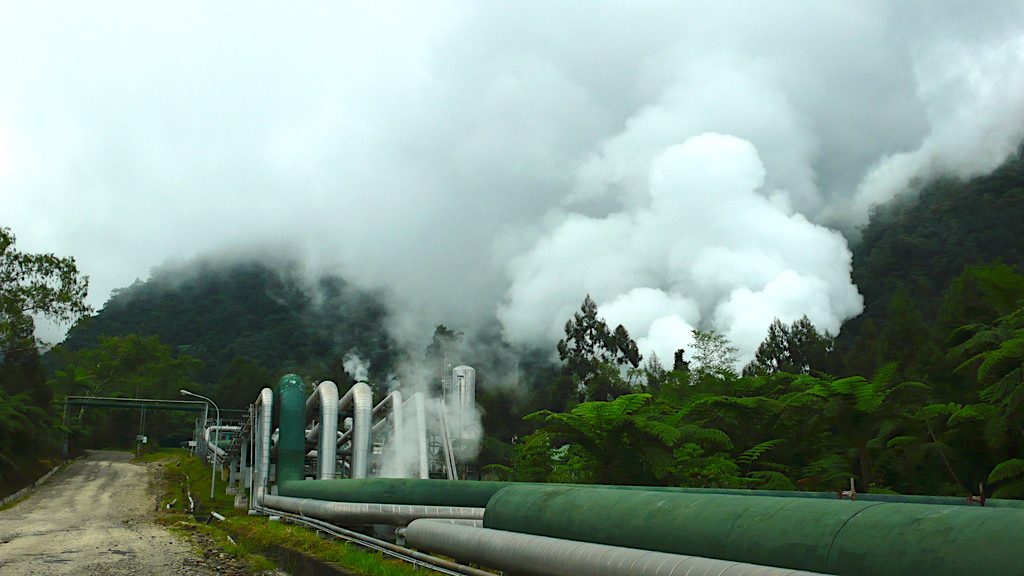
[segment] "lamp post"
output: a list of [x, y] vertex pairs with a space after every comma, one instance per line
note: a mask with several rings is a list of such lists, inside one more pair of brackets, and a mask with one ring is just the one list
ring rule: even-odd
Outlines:
[[211, 495], [210, 493], [211, 503], [214, 500], [215, 490], [216, 466], [217, 454], [216, 455], [217, 442], [219, 438], [220, 417], [219, 408], [213, 400], [204, 396], [194, 393], [181, 388], [180, 393], [184, 396], [193, 396], [204, 400], [210, 403], [215, 408], [216, 414], [216, 422], [211, 452]]

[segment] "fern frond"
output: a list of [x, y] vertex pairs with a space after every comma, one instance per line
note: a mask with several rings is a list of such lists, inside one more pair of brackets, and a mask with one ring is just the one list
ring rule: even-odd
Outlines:
[[772, 439], [758, 444], [741, 453], [736, 459], [737, 462], [743, 464], [750, 464], [759, 458], [759, 457], [784, 441], [783, 439]]
[[988, 483], [992, 484], [1002, 482], [1010, 478], [1014, 478], [1020, 476], [1024, 476], [1024, 459], [1015, 458], [1004, 461], [997, 465], [990, 473], [987, 479]]

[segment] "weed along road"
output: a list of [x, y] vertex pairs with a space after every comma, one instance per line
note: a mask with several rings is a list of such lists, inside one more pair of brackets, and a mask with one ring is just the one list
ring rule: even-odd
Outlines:
[[154, 468], [130, 462], [131, 454], [125, 452], [92, 451], [56, 474], [41, 487], [9, 509], [0, 511], [0, 574], [6, 576], [84, 574], [91, 576], [151, 574], [162, 575], [205, 575], [213, 573], [196, 563], [190, 544], [152, 521], [156, 490], [156, 477]]

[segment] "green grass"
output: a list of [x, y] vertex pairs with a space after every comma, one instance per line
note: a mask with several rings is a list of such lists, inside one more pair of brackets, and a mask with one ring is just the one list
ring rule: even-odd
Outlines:
[[[227, 554], [244, 562], [252, 572], [257, 572], [276, 569], [278, 567], [273, 562], [262, 555], [258, 549], [243, 542], [232, 543], [225, 531], [217, 527], [198, 522], [190, 516], [177, 520], [166, 516], [162, 521], [169, 530], [187, 539], [194, 533], [199, 533], [203, 534], [214, 542]], [[201, 554], [202, 550], [197, 547], [196, 554]]]
[[403, 576], [424, 574], [412, 565], [350, 543], [322, 537], [312, 530], [301, 526], [288, 524], [281, 522], [269, 522], [265, 519], [256, 517], [237, 517], [228, 520], [232, 531], [239, 535], [239, 541], [253, 542], [260, 546], [276, 545], [296, 551], [324, 562], [335, 564], [347, 570], [368, 576]]
[[[224, 494], [224, 485], [219, 477], [212, 509], [227, 517], [223, 523], [215, 521], [208, 525], [195, 520], [186, 514], [188, 503], [184, 490], [185, 474], [190, 478], [192, 497], [197, 500], [197, 513], [202, 520], [211, 512], [209, 498], [211, 467], [182, 449], [161, 449], [144, 455], [141, 460], [148, 462], [157, 462], [163, 465], [164, 486], [161, 501], [164, 512], [163, 523], [178, 531], [201, 531], [221, 545], [225, 552], [246, 561], [254, 570], [271, 569], [272, 563], [260, 554], [271, 545], [301, 553], [321, 561], [335, 564], [346, 570], [367, 576], [420, 576], [424, 573], [412, 565], [350, 543], [318, 536], [316, 532], [305, 527], [278, 522], [269, 522], [265, 518], [248, 516], [247, 511], [234, 509], [234, 495]], [[178, 503], [169, 511], [164, 507], [176, 498]], [[234, 534], [236, 545], [227, 540], [228, 533]]]
[[180, 448], [160, 448], [155, 450], [151, 450], [143, 453], [140, 457], [132, 458], [136, 462], [155, 462], [167, 460], [177, 459], [190, 456], [188, 450]]
[[187, 450], [178, 448], [165, 448], [144, 454], [138, 461], [162, 464], [165, 483], [161, 499], [162, 507], [176, 500], [172, 509], [183, 512], [188, 512], [188, 491], [196, 503], [196, 514], [208, 514], [213, 510], [227, 516], [236, 514], [234, 507], [234, 495], [226, 494], [224, 490], [227, 482], [218, 476], [214, 500], [210, 501], [211, 466], [196, 457], [190, 456]]

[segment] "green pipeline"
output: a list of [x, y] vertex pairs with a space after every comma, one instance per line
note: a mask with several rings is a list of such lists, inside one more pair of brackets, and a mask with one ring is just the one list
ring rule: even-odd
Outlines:
[[831, 494], [710, 490], [655, 487], [556, 485], [404, 479], [302, 480], [304, 459], [305, 389], [300, 378], [290, 374], [279, 381], [277, 402], [280, 418], [277, 480], [279, 495], [320, 500], [393, 504], [486, 507], [484, 527], [545, 536], [851, 576], [925, 574], [931, 576], [1024, 575], [1024, 550], [1020, 536], [1024, 513], [1016, 501], [988, 501], [985, 508], [964, 506], [967, 500], [909, 496], [861, 495], [858, 501], [838, 500]]
[[[277, 473], [279, 495], [348, 502], [483, 507], [498, 490], [511, 486], [545, 486], [549, 485], [502, 482], [456, 482], [433, 480], [403, 479], [313, 480], [294, 482], [303, 478], [305, 414], [305, 388], [301, 379], [294, 375], [286, 375], [279, 383], [276, 404], [280, 411], [279, 459]], [[833, 493], [794, 492], [639, 486], [593, 486], [607, 489], [661, 492], [681, 492], [701, 494], [730, 494], [747, 496], [784, 497], [833, 500], [838, 497]], [[954, 505], [968, 505], [966, 498], [865, 494], [858, 494], [858, 500], [870, 501]], [[985, 507], [1024, 507], [1024, 501], [989, 499]]]
[[[728, 489], [710, 488], [673, 488], [674, 491], [699, 494], [726, 494], [730, 495], [820, 499], [831, 500], [838, 499], [837, 493], [831, 492], [815, 492]], [[969, 501], [964, 497], [912, 495], [892, 494], [858, 493], [855, 498], [859, 501], [874, 502], [930, 504], [953, 506], [978, 506], [978, 504]], [[996, 499], [987, 499], [984, 506], [994, 508], [998, 507], [1017, 508], [1024, 509], [1024, 500]]]
[[527, 486], [506, 488], [496, 493], [486, 506], [484, 527], [551, 537], [850, 576], [897, 576], [924, 574], [931, 576], [1024, 575], [1024, 548], [1021, 543], [1024, 510], [917, 504], [689, 493], [609, 490], [591, 487]]

